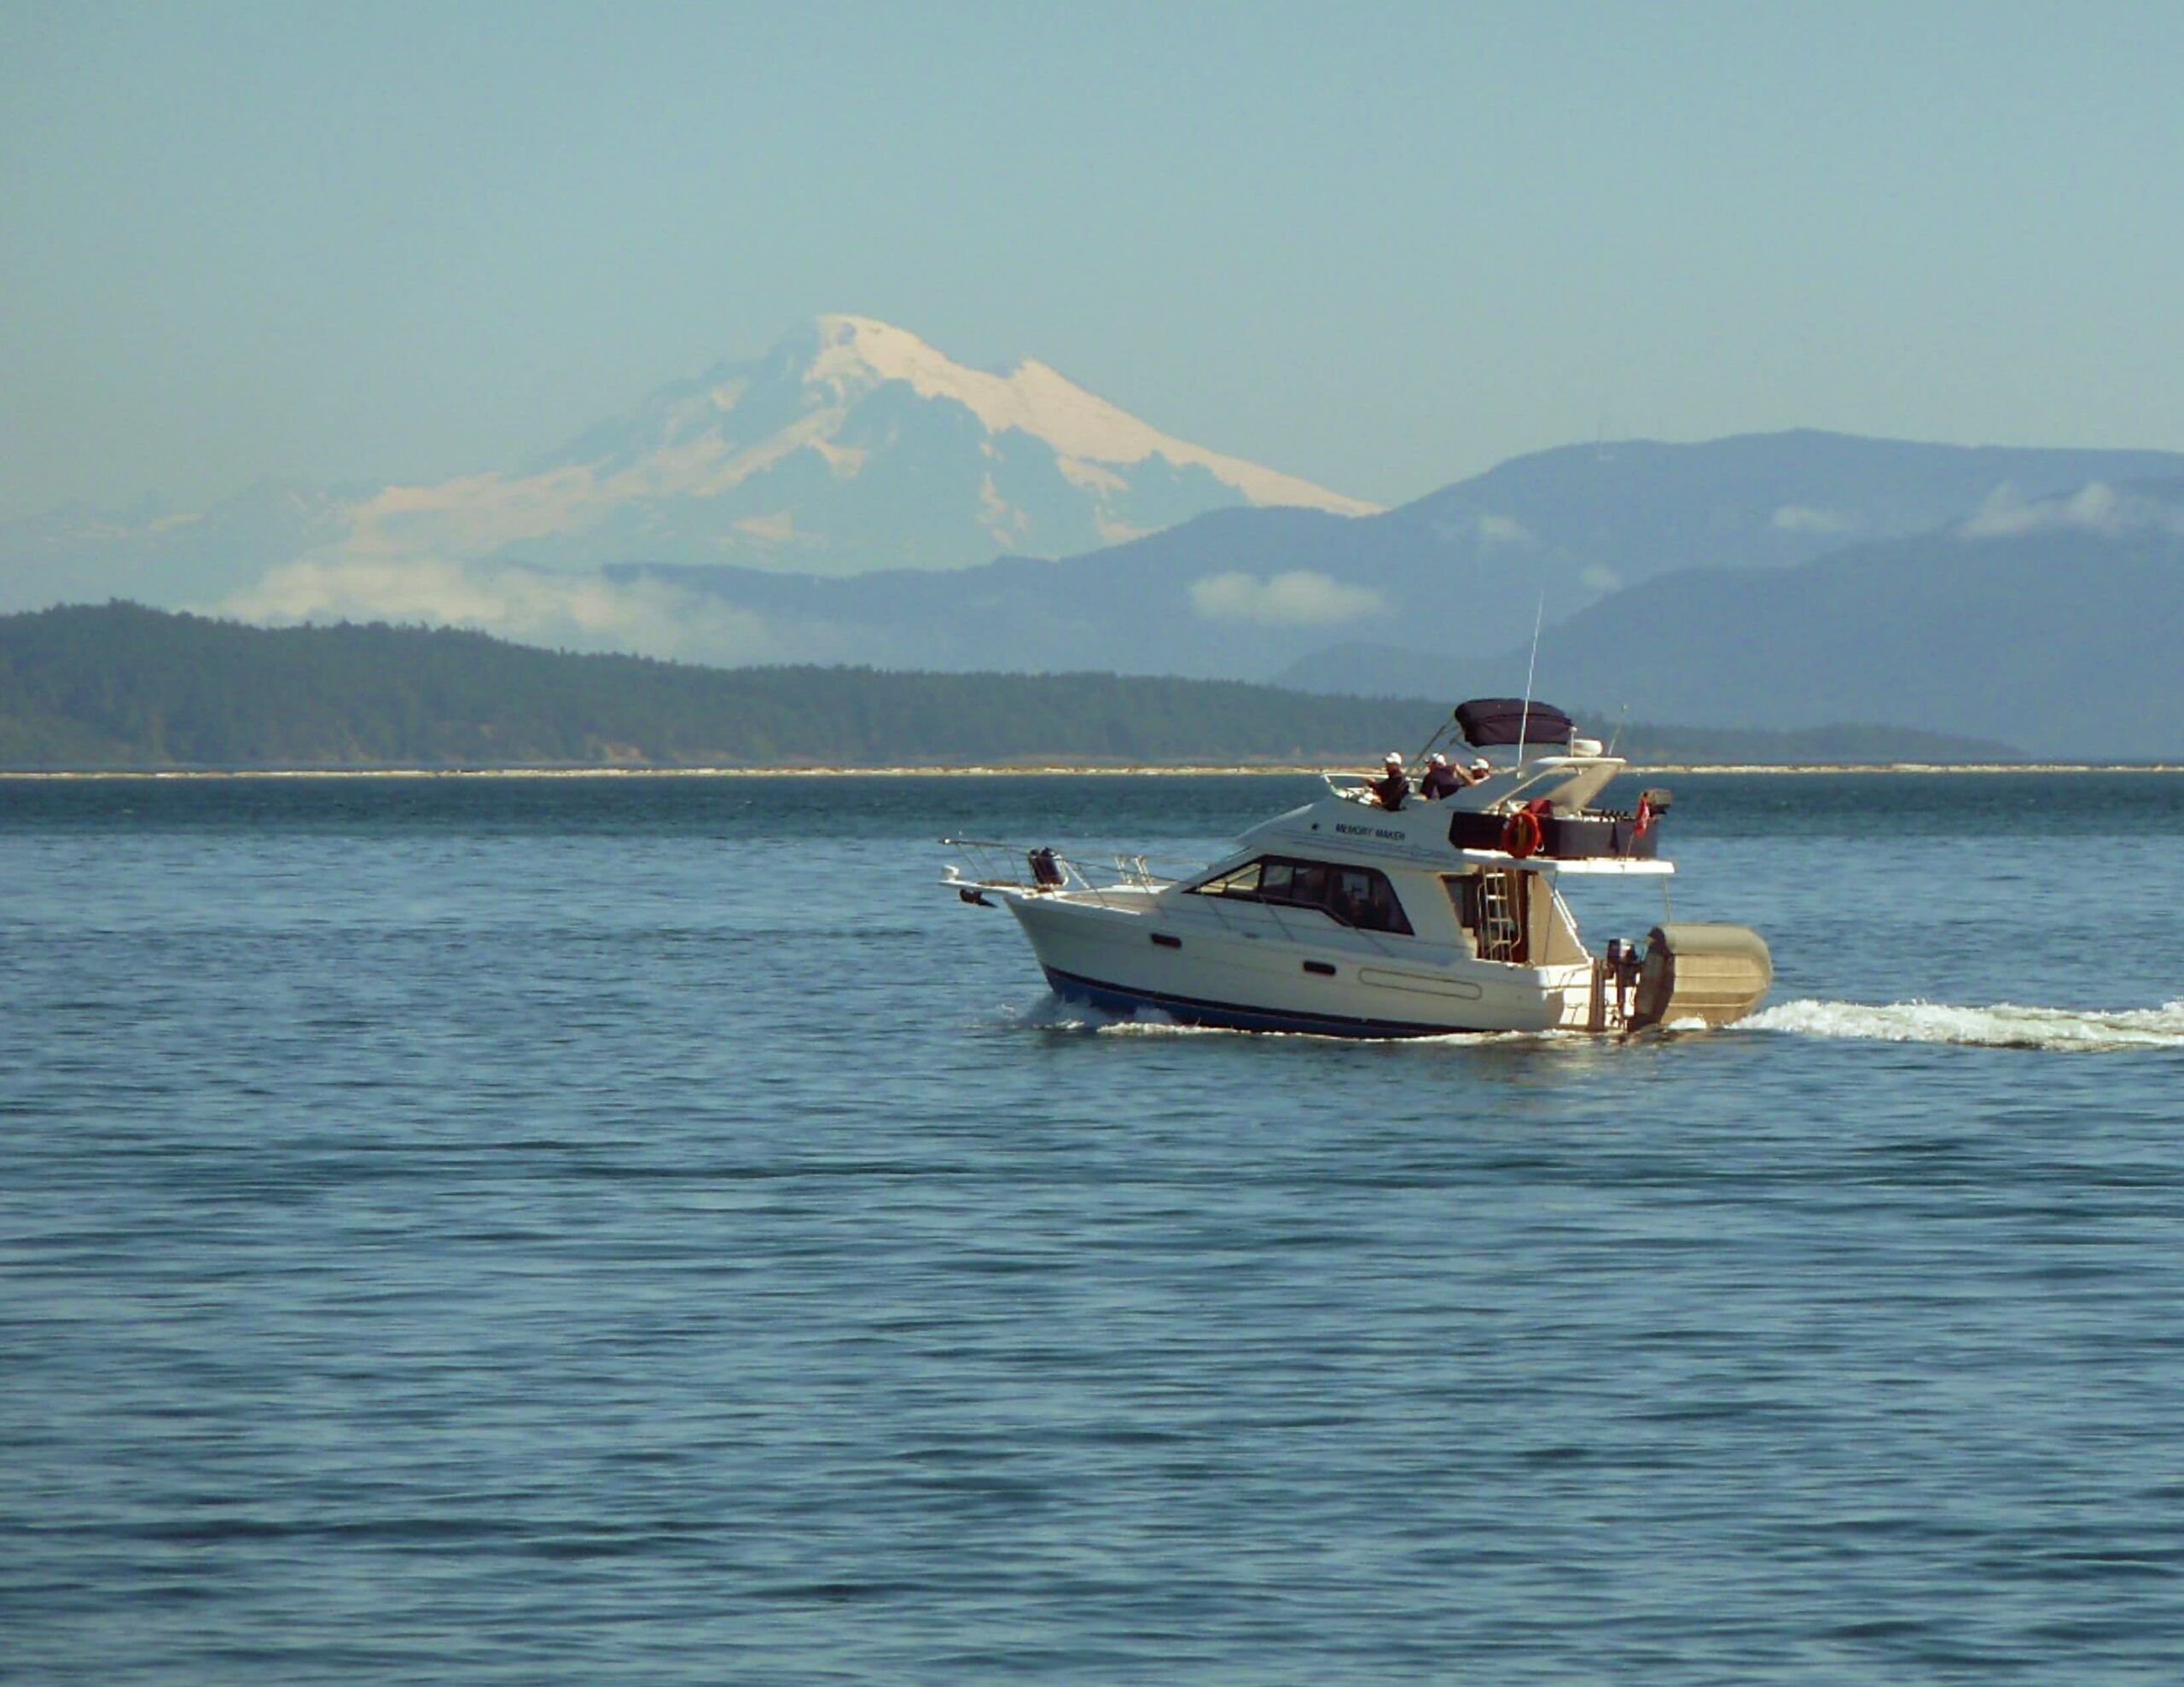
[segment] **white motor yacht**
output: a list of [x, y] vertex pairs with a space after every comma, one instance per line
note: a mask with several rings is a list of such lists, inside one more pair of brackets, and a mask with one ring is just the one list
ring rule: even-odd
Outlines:
[[1199, 871], [1166, 878], [1135, 856], [1098, 875], [1054, 849], [948, 838], [962, 857], [945, 878], [967, 904], [1007, 907], [1017, 918], [1056, 994], [1119, 1017], [1153, 1012], [1181, 1023], [1247, 1030], [1373, 1037], [1554, 1030], [1619, 1034], [1682, 1023], [1727, 1023], [1752, 1012], [1772, 984], [1771, 959], [1763, 938], [1745, 926], [1661, 922], [1642, 946], [1612, 940], [1598, 955], [1586, 948], [1563, 893], [1591, 878], [1667, 878], [1675, 869], [1658, 851], [1668, 793], [1647, 791], [1624, 813], [1593, 806], [1626, 763], [1577, 733], [1561, 710], [1522, 700], [1487, 699], [1460, 706], [1452, 724], [1486, 763], [1475, 780], [1438, 801], [1422, 797], [1409, 781], [1328, 774], [1317, 799], [1252, 827], [1227, 855]]

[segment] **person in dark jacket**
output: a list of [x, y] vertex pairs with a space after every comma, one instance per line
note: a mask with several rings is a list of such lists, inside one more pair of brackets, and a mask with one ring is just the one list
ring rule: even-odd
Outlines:
[[1467, 782], [1461, 773], [1450, 766], [1445, 755], [1437, 752], [1430, 757], [1427, 769], [1419, 784], [1419, 795], [1425, 799], [1433, 801], [1444, 799], [1466, 786]]
[[1409, 783], [1404, 771], [1403, 757], [1397, 752], [1390, 752], [1385, 759], [1384, 772], [1380, 779], [1372, 782], [1371, 786], [1381, 807], [1390, 811], [1400, 810], [1409, 791]]

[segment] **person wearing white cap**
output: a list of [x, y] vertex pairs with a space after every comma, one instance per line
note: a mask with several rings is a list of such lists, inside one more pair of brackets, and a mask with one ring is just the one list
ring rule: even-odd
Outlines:
[[1438, 801], [1451, 796], [1468, 783], [1465, 776], [1449, 764], [1445, 755], [1435, 751], [1429, 758], [1427, 768], [1419, 785], [1419, 794], [1423, 799]]
[[1473, 758], [1468, 771], [1468, 783], [1475, 785], [1490, 777], [1493, 772], [1492, 765], [1488, 759], [1482, 756]]
[[1385, 759], [1384, 774], [1370, 786], [1381, 806], [1391, 812], [1399, 810], [1409, 791], [1409, 783], [1404, 771], [1403, 759], [1398, 752], [1390, 751]]

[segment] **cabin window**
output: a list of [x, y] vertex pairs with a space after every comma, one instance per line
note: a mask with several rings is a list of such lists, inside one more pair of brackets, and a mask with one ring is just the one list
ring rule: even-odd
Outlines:
[[1262, 861], [1255, 861], [1244, 867], [1194, 887], [1194, 894], [1234, 897], [1247, 900], [1258, 900], [1260, 896]]
[[1342, 923], [1358, 929], [1409, 936], [1414, 931], [1392, 886], [1383, 873], [1374, 869], [1278, 857], [1263, 858], [1194, 887], [1194, 893], [1323, 911]]
[[1365, 930], [1412, 936], [1412, 928], [1387, 878], [1376, 870], [1339, 867], [1329, 869], [1330, 911], [1347, 924]]

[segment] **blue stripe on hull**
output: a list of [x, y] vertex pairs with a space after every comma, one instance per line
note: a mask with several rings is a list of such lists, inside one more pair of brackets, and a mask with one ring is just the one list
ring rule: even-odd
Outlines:
[[1121, 1017], [1150, 1008], [1188, 1025], [1227, 1029], [1369, 1038], [1446, 1035], [1467, 1029], [1449, 1025], [1366, 1020], [1350, 1017], [1260, 1010], [1140, 989], [1126, 989], [1046, 966], [1045, 976], [1056, 995]]

